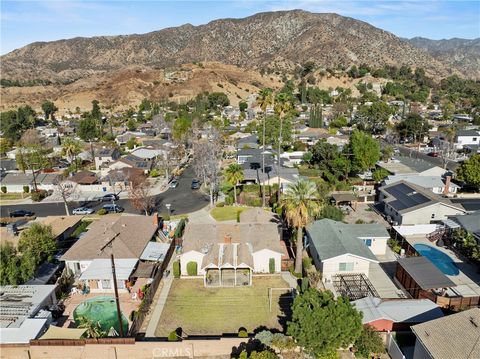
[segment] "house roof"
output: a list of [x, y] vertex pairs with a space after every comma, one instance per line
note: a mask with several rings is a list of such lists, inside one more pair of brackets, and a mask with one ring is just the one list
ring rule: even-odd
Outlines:
[[62, 234], [69, 229], [77, 224], [82, 220], [82, 216], [48, 216], [42, 220], [41, 219], [41, 223], [48, 226], [51, 226], [54, 236], [58, 236]]
[[452, 281], [443, 273], [428, 259], [422, 256], [415, 257], [399, 258], [397, 261], [400, 266], [404, 269], [423, 290], [454, 287], [457, 285]]
[[480, 136], [480, 130], [476, 129], [470, 129], [468, 130], [458, 130], [456, 135], [458, 136], [456, 137], [463, 136]]
[[[111, 259], [93, 259], [87, 269], [80, 275], [80, 280], [107, 280], [113, 278], [112, 273], [112, 268]], [[116, 279], [119, 280], [128, 280], [133, 272], [138, 261], [138, 259], [116, 259], [115, 257], [114, 261], [115, 265]]]
[[[21, 173], [6, 173], [4, 177], [1, 179], [0, 183], [3, 185], [32, 185], [33, 181], [33, 176], [31, 173], [27, 174]], [[36, 180], [37, 184], [52, 184], [59, 176], [58, 174], [50, 173], [42, 174], [44, 173], [38, 173], [36, 176]]]
[[[389, 185], [403, 180], [413, 184], [427, 189], [438, 188], [443, 188], [445, 185], [444, 180], [439, 176], [423, 176], [412, 174], [414, 175], [395, 175], [389, 176], [384, 179], [385, 185]], [[454, 187], [459, 188], [459, 186], [452, 182], [450, 182], [450, 187]]]
[[130, 181], [134, 178], [140, 176], [144, 176], [144, 172], [140, 169], [138, 168], [124, 167], [125, 168], [110, 170], [106, 176], [101, 179], [102, 182], [113, 182], [111, 183], [119, 182]]
[[436, 167], [440, 168], [440, 167], [424, 159], [420, 158], [412, 158], [408, 156], [400, 156], [396, 156], [394, 160], [386, 162], [382, 161], [378, 161], [377, 165], [396, 175], [421, 173]]
[[380, 187], [380, 191], [384, 193], [387, 197], [385, 201], [400, 214], [406, 213], [425, 207], [432, 205], [436, 203], [441, 203], [452, 208], [465, 212], [463, 208], [458, 205], [453, 203], [448, 199], [440, 196], [422, 187], [403, 180], [401, 180], [392, 184]]
[[20, 327], [25, 319], [36, 315], [42, 304], [55, 290], [56, 285], [20, 285], [16, 286], [10, 285], [0, 286], [0, 300], [1, 304], [0, 317], [0, 328], [16, 328]]
[[480, 308], [474, 308], [410, 327], [425, 349], [429, 352], [431, 357], [437, 359], [444, 359], [459, 358], [472, 359], [477, 358], [480, 351]]
[[122, 216], [120, 217], [106, 217], [96, 221], [91, 224], [89, 229], [83, 237], [79, 240], [62, 256], [62, 260], [69, 261], [92, 260], [98, 258], [109, 258], [111, 252], [109, 248], [101, 252], [101, 248], [110, 240], [115, 237], [112, 246], [115, 257], [119, 259], [139, 259], [148, 243], [157, 231], [157, 226], [154, 222], [153, 218], [148, 216]]
[[321, 259], [325, 260], [346, 254], [356, 255], [371, 261], [378, 262], [375, 256], [360, 238], [389, 238], [389, 234], [384, 227], [378, 224], [346, 224], [329, 219], [322, 219], [309, 224], [306, 228], [308, 235], [309, 235], [316, 250]]
[[212, 264], [219, 267], [225, 265], [237, 266], [243, 263], [253, 268], [253, 261], [252, 254], [264, 249], [268, 249], [283, 254], [283, 251], [280, 240], [280, 230], [278, 224], [274, 223], [241, 223], [229, 224], [225, 223], [205, 224], [197, 224], [189, 223], [186, 228], [183, 238], [183, 252], [195, 251], [204, 254], [202, 268], [208, 265]]
[[114, 153], [118, 151], [117, 148], [109, 148], [105, 147], [105, 148], [96, 149], [94, 153], [95, 155], [95, 157], [111, 157], [115, 154]]
[[388, 300], [383, 300], [379, 298], [371, 297], [366, 297], [352, 302], [356, 309], [362, 312], [363, 316], [362, 321], [364, 325], [378, 320], [385, 319], [397, 323], [423, 323], [423, 322], [443, 317], [443, 313], [439, 306], [428, 299], [410, 299]]
[[117, 162], [122, 162], [127, 164], [135, 168], [140, 168], [138, 169], [147, 170], [151, 168], [152, 162], [151, 160], [144, 159], [131, 154], [123, 157], [117, 160]]
[[461, 225], [461, 227], [467, 231], [472, 233], [479, 237], [480, 237], [480, 210], [476, 211], [476, 212], [464, 215], [452, 216], [451, 219], [452, 219], [456, 222]]
[[98, 180], [96, 174], [90, 171], [82, 171], [78, 172], [69, 178], [70, 181], [80, 184], [93, 184], [97, 182]]

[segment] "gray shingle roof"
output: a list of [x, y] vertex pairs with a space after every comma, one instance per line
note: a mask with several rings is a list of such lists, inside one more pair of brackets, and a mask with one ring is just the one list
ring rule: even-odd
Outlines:
[[480, 237], [480, 210], [473, 213], [465, 215], [461, 215], [452, 217], [452, 219], [458, 223], [467, 231], [473, 233], [479, 237]]
[[377, 258], [375, 256], [359, 237], [385, 237], [389, 238], [389, 235], [385, 228], [377, 224], [346, 224], [328, 219], [323, 219], [314, 222], [307, 226], [306, 230], [318, 254], [322, 260], [325, 260], [346, 254], [352, 254], [376, 262]]
[[465, 211], [462, 207], [452, 202], [448, 199], [440, 196], [422, 187], [403, 180], [402, 180], [389, 185], [382, 186], [379, 190], [386, 195], [385, 202], [392, 206], [398, 213], [402, 214], [435, 204], [436, 203], [442, 203], [447, 206], [457, 209], [463, 212]]
[[475, 308], [464, 311], [448, 316], [410, 327], [424, 347], [434, 359], [451, 359], [456, 358], [475, 359], [480, 357], [480, 308]]
[[422, 289], [426, 290], [440, 288], [445, 288], [454, 287], [457, 285], [453, 282], [443, 273], [428, 259], [422, 256], [415, 257], [399, 258], [397, 261], [402, 267]]

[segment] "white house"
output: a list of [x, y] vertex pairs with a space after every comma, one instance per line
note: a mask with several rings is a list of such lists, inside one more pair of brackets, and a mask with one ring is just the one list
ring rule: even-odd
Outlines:
[[480, 130], [476, 129], [473, 129], [469, 130], [459, 130], [456, 135], [456, 141], [455, 146], [456, 144], [457, 149], [462, 149], [466, 146], [472, 145], [479, 146], [480, 144]]
[[383, 206], [385, 215], [389, 218], [391, 222], [398, 225], [427, 224], [448, 219], [448, 217], [466, 213], [465, 209], [459, 205], [452, 202], [448, 199], [435, 194], [424, 188], [402, 180], [380, 188], [379, 200]]
[[[252, 277], [254, 273], [280, 273], [283, 250], [281, 243], [281, 238], [279, 224], [274, 222], [258, 223], [242, 223], [228, 224], [224, 223], [206, 224], [188, 224], [183, 237], [183, 252], [180, 259], [181, 271], [182, 276], [193, 275], [202, 275], [206, 286], [239, 286], [252, 284]], [[192, 273], [191, 267], [196, 265], [196, 273]]]
[[361, 273], [368, 277], [371, 263], [379, 263], [375, 255], [381, 255], [386, 253], [387, 242], [390, 237], [384, 226], [377, 224], [346, 224], [328, 219], [323, 219], [314, 222], [306, 227], [307, 247], [309, 252], [317, 269], [322, 272], [322, 278], [325, 283], [330, 283], [333, 276], [338, 274], [355, 273]]

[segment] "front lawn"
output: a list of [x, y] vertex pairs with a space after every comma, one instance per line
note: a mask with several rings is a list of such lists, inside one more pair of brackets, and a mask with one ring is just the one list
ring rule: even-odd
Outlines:
[[240, 213], [247, 209], [248, 209], [248, 207], [226, 206], [222, 207], [216, 207], [212, 209], [210, 213], [213, 218], [218, 221], [237, 220], [237, 213], [240, 212]]
[[30, 193], [22, 193], [14, 192], [6, 193], [0, 192], [0, 200], [15, 200], [26, 199], [30, 197]]
[[[283, 288], [288, 287], [287, 283], [279, 276], [254, 277], [252, 286], [246, 287], [204, 288], [202, 279], [174, 279], [166, 304], [156, 330], [155, 335], [159, 337], [166, 337], [172, 331], [180, 327], [186, 335], [220, 335], [224, 333], [237, 333], [240, 327], [246, 328], [248, 332], [252, 332], [256, 327], [263, 326], [282, 329], [278, 318], [284, 315], [279, 308], [279, 299], [282, 291], [273, 291], [272, 311], [269, 310], [268, 287]], [[289, 299], [282, 299], [282, 307], [289, 306]]]

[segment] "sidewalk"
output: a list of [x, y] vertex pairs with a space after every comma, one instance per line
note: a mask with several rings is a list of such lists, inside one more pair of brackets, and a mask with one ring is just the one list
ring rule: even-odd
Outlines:
[[[148, 325], [145, 333], [145, 337], [155, 337], [155, 332], [168, 297], [170, 289], [174, 279], [172, 267], [173, 267], [173, 262], [177, 259], [172, 257], [168, 266], [168, 270], [170, 270], [170, 273], [168, 277], [163, 279], [163, 285], [161, 289], [157, 291], [154, 301], [152, 304], [153, 308], [153, 313], [151, 308], [150, 310], [151, 314], [146, 317], [145, 321], [148, 321]], [[158, 295], [158, 291], [160, 292]]]
[[216, 223], [216, 221], [210, 214], [210, 207], [208, 206], [194, 212], [188, 214], [188, 219], [190, 223]]

